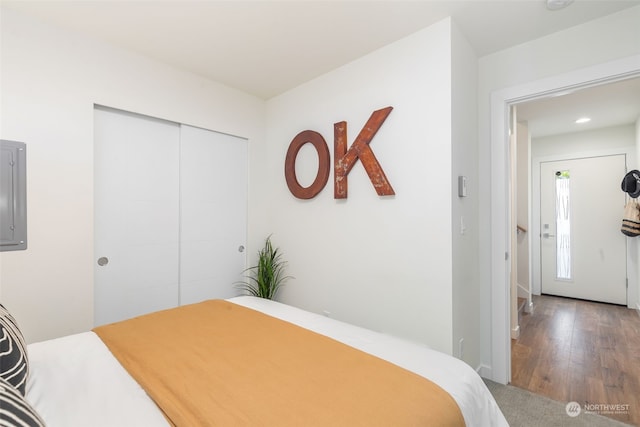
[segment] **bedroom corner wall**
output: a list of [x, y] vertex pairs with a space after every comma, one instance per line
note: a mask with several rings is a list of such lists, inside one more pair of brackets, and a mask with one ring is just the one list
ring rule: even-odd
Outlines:
[[[289, 273], [295, 277], [282, 291], [281, 300], [317, 313], [327, 312], [334, 318], [424, 343], [452, 355], [452, 280], [451, 211], [452, 199], [451, 176], [451, 48], [450, 23], [447, 19], [354, 61], [267, 102], [268, 173], [263, 191], [270, 195], [273, 243], [281, 248], [289, 264]], [[312, 200], [297, 200], [288, 190], [284, 176], [284, 158], [290, 142], [300, 132], [308, 129], [320, 132], [333, 154], [333, 124], [340, 121], [348, 122], [348, 143], [349, 147], [373, 111], [392, 105], [393, 110], [370, 145], [395, 191], [395, 196], [378, 196], [359, 161], [348, 176], [348, 199], [336, 200], [333, 196], [333, 170], [325, 189]], [[303, 186], [309, 186], [315, 177], [318, 163], [315, 151], [307, 144], [299, 154], [295, 169]]]
[[[492, 93], [503, 89], [526, 85], [545, 79], [559, 76], [585, 68], [636, 55], [640, 53], [640, 6], [636, 6], [614, 14], [577, 26], [480, 58], [478, 63], [479, 173], [479, 190], [481, 194], [492, 195], [491, 178], [491, 98]], [[491, 277], [492, 260], [491, 256], [492, 241], [501, 231], [491, 229], [491, 197], [482, 197], [480, 201], [480, 246], [479, 250], [480, 264], [481, 298], [479, 302], [481, 309], [482, 374], [492, 379], [492, 342], [491, 319], [492, 310], [499, 310], [499, 307], [492, 307], [491, 280], [503, 280]]]
[[28, 151], [28, 224], [29, 246], [26, 251], [1, 253], [0, 289], [2, 301], [17, 318], [29, 343], [90, 329], [93, 323], [93, 107], [95, 103], [249, 138], [250, 157], [249, 252], [254, 250], [252, 235], [262, 233], [266, 219], [262, 214], [264, 197], [255, 196], [255, 181], [263, 175], [265, 104], [263, 100], [84, 36], [41, 23], [31, 18], [2, 7], [0, 27], [1, 94], [0, 137], [26, 142]]
[[[470, 44], [453, 22], [452, 24], [452, 177], [452, 236], [453, 248], [452, 252], [453, 298], [453, 354], [466, 362], [475, 369], [480, 366], [480, 308], [478, 302], [480, 295], [478, 253], [479, 241], [478, 204], [480, 196], [478, 190], [477, 97], [477, 57]], [[458, 176], [466, 176], [467, 196], [458, 197]]]

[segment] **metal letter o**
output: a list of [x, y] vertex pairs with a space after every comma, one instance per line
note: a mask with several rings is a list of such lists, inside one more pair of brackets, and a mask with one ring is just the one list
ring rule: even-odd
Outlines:
[[[287, 185], [292, 194], [296, 197], [302, 199], [310, 199], [316, 196], [325, 186], [328, 180], [330, 171], [330, 155], [328, 147], [322, 135], [317, 132], [309, 130], [306, 130], [299, 133], [291, 142], [287, 151], [285, 162], [285, 176]], [[300, 150], [306, 143], [311, 143], [317, 151], [319, 161], [317, 174], [313, 183], [308, 187], [301, 186], [297, 179], [295, 171], [295, 164], [297, 155]]]

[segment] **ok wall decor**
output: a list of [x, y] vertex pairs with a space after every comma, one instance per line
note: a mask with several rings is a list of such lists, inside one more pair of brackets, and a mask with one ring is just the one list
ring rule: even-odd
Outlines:
[[[381, 196], [394, 195], [394, 191], [370, 146], [372, 140], [394, 107], [387, 107], [382, 109], [374, 111], [348, 150], [347, 149], [347, 123], [343, 121], [334, 124], [334, 199], [346, 199], [348, 184], [347, 178], [349, 173], [358, 160], [360, 160], [377, 194]], [[289, 145], [285, 160], [285, 176], [288, 188], [295, 197], [302, 199], [310, 199], [314, 197], [325, 187], [329, 177], [330, 165], [330, 156], [328, 147], [324, 138], [317, 131], [305, 130], [296, 135]], [[296, 157], [301, 148], [308, 143], [312, 144], [318, 155], [318, 171], [315, 179], [309, 187], [302, 187], [296, 178], [295, 167]]]

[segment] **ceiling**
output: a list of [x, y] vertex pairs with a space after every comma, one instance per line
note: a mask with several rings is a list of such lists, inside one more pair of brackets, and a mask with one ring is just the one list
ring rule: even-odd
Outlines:
[[640, 4], [640, 0], [576, 0], [565, 9], [554, 11], [547, 10], [544, 0], [473, 1], [365, 0], [277, 1], [147, 0], [0, 0], [3, 7], [34, 16], [41, 20], [87, 34], [230, 86], [264, 99], [273, 97], [377, 49], [450, 16], [468, 39], [479, 57]]
[[[546, 9], [546, 0], [456, 0], [452, 1], [398, 0], [291, 0], [227, 1], [205, 0], [0, 0], [1, 6], [32, 16], [45, 22], [73, 30], [159, 60], [264, 99], [269, 99], [362, 56], [450, 16], [469, 41], [479, 57], [607, 15], [640, 5], [640, 0], [575, 0], [565, 9], [553, 11]], [[528, 122], [533, 137], [572, 132], [635, 122], [640, 116], [640, 78], [518, 104], [518, 118]], [[592, 121], [579, 127], [574, 123], [577, 117], [590, 116]]]
[[[640, 77], [633, 78], [581, 89], [569, 93], [563, 92], [537, 100], [517, 104], [517, 121], [526, 121], [532, 138], [584, 131], [613, 126], [632, 124], [640, 119]], [[580, 124], [574, 122], [581, 117], [589, 117], [591, 122]]]

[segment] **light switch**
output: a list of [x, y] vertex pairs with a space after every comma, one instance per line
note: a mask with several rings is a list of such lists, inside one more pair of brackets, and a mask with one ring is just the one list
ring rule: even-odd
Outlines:
[[466, 197], [467, 195], [467, 183], [466, 176], [458, 176], [458, 196], [461, 197]]

